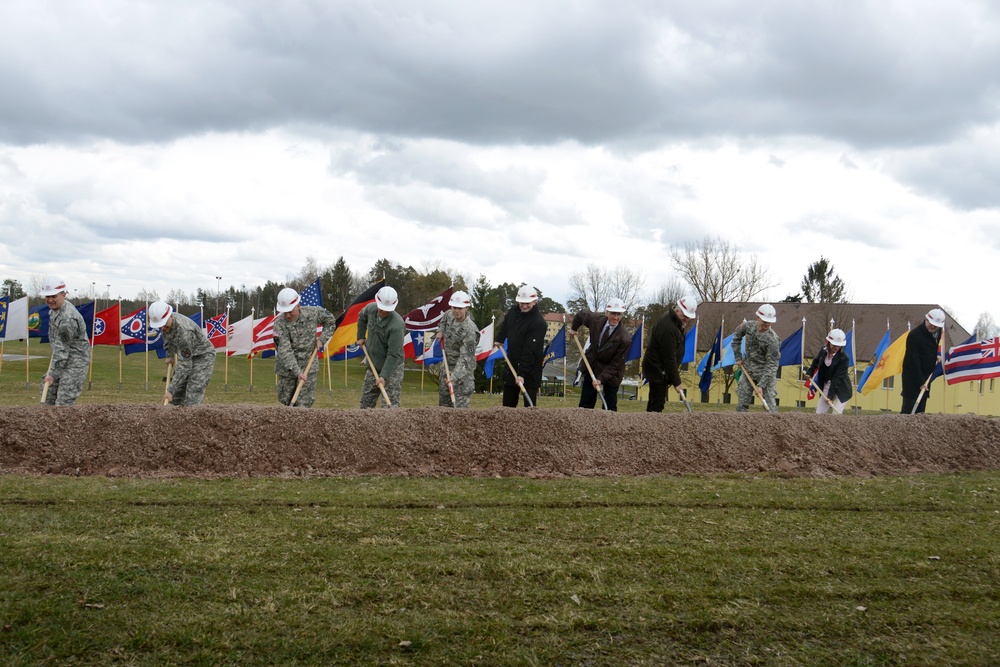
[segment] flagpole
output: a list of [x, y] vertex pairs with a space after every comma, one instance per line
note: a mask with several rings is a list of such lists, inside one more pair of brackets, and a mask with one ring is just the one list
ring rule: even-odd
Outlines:
[[[889, 410], [889, 393], [887, 390], [885, 393], [885, 404], [886, 406], [885, 409], [887, 413]], [[887, 331], [891, 331], [888, 318], [887, 319]], [[907, 322], [907, 329], [909, 332], [909, 322]], [[877, 364], [879, 360], [877, 358], [875, 363]], [[891, 342], [891, 335], [890, 340]], [[883, 381], [884, 383], [884, 378]]]
[[860, 393], [857, 387], [857, 368], [856, 345], [856, 324], [854, 319], [852, 317], [852, 325], [851, 332], [852, 336], [851, 347], [851, 357], [853, 361], [854, 392], [853, 393], [855, 414], [857, 411], [857, 395]]
[[97, 309], [97, 303], [95, 298], [94, 313], [91, 324], [90, 353], [88, 380], [88, 390], [92, 390], [92, 377], [93, 369], [94, 347], [94, 338], [96, 329]]
[[[947, 383], [947, 374], [945, 368], [945, 356], [946, 326], [941, 327], [941, 335], [939, 345], [939, 356], [941, 360], [942, 370], [942, 410], [943, 414], [948, 414], [947, 407], [947, 397], [946, 393]], [[928, 383], [928, 391], [929, 389], [929, 381]]]
[[[719, 349], [717, 363], [720, 363], [723, 355], [722, 343], [723, 339], [725, 318], [723, 317], [720, 324], [719, 335], [720, 347]], [[722, 402], [723, 392], [722, 381], [718, 382], [719, 392], [719, 397], [717, 405], [721, 406]], [[723, 376], [724, 379], [724, 370], [722, 370]]]
[[[224, 392], [226, 392], [228, 388], [228, 365], [229, 353], [230, 331], [230, 314], [228, 305], [227, 304], [226, 315], [226, 326], [225, 361], [224, 386]], [[250, 310], [253, 311], [253, 306]]]
[[149, 391], [149, 379], [148, 354], [149, 350], [148, 337], [149, 339], [148, 333], [149, 329], [148, 324], [148, 302], [146, 302], [144, 306], [144, 320], [145, 324], [143, 333], [145, 346], [145, 391]]
[[119, 354], [119, 391], [123, 391], [123, 379], [122, 356], [123, 346], [121, 340], [122, 335], [121, 326], [121, 299], [119, 295], [118, 305], [119, 303], [119, 313], [117, 326], [119, 334], [119, 342], [118, 346]]
[[[566, 400], [566, 393], [567, 387], [566, 380], [567, 368], [566, 355], [564, 352], [563, 359], [563, 393], [562, 397], [564, 403]], [[564, 332], [566, 325], [566, 315], [567, 314], [563, 313], [563, 326]]]
[[806, 338], [805, 334], [806, 318], [804, 315], [802, 321], [802, 329], [800, 343], [800, 362], [798, 366], [799, 381], [797, 383], [799, 388], [798, 393], [799, 397], [797, 402], [805, 406], [804, 402], [801, 400], [803, 385], [802, 379], [805, 355], [805, 342]]
[[330, 340], [328, 339], [327, 343], [324, 347], [324, 359], [326, 367], [327, 380], [328, 384], [328, 395], [331, 396], [333, 391], [332, 386], [332, 365], [330, 357]]

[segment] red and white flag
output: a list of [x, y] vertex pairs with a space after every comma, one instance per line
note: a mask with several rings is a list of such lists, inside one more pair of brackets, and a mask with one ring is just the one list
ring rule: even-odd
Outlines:
[[253, 329], [253, 342], [250, 354], [252, 356], [266, 351], [275, 349], [274, 338], [274, 324], [275, 316], [272, 315], [255, 321]]
[[403, 318], [406, 329], [412, 331], [431, 331], [436, 329], [445, 312], [451, 308], [448, 304], [454, 288], [450, 287], [429, 302], [407, 313]]
[[480, 331], [480, 337], [476, 349], [476, 357], [477, 361], [483, 361], [489, 356], [493, 349], [494, 337], [494, 325], [492, 323]]

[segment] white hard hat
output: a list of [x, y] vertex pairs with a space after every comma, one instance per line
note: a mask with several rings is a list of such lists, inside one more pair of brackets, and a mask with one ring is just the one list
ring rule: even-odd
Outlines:
[[529, 303], [537, 301], [538, 297], [535, 289], [526, 285], [519, 288], [516, 298], [516, 302], [521, 303]]
[[616, 297], [609, 300], [606, 307], [606, 311], [612, 313], [624, 313], [626, 310], [625, 304], [622, 299]]
[[396, 290], [388, 285], [378, 290], [375, 296], [375, 302], [379, 310], [387, 312], [394, 312], [398, 303], [398, 296]]
[[689, 318], [694, 318], [697, 314], [696, 310], [699, 302], [697, 297], [693, 295], [687, 295], [678, 300], [677, 307], [680, 308], [684, 315]]
[[776, 322], [776, 312], [773, 306], [769, 304], [762, 304], [756, 312], [756, 316], [765, 322], [772, 323]]
[[453, 293], [449, 301], [449, 307], [467, 308], [471, 306], [471, 300], [469, 295], [465, 291], [458, 290]]
[[64, 280], [51, 276], [46, 276], [41, 287], [41, 295], [44, 297], [53, 296], [68, 291]]
[[276, 310], [280, 313], [286, 313], [292, 311], [299, 302], [299, 295], [293, 288], [285, 287], [277, 294], [277, 301]]
[[827, 342], [834, 346], [843, 347], [846, 345], [846, 334], [840, 329], [832, 329], [826, 339]]
[[942, 328], [946, 325], [945, 314], [941, 309], [936, 308], [929, 311], [926, 316], [927, 321], [938, 328]]
[[159, 329], [166, 324], [173, 312], [172, 308], [168, 303], [161, 301], [157, 301], [149, 305], [147, 312], [147, 320], [149, 328], [154, 329]]

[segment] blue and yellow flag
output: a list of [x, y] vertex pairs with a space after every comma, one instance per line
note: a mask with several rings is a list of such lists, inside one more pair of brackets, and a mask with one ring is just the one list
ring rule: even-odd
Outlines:
[[902, 335], [887, 348], [882, 353], [870, 373], [866, 372], [859, 389], [863, 395], [867, 395], [876, 388], [887, 378], [894, 376], [901, 373], [906, 346], [907, 332]]

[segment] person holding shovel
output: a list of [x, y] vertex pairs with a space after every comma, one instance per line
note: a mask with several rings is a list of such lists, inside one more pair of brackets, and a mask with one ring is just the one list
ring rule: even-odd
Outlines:
[[816, 409], [816, 414], [827, 414], [832, 406], [835, 414], [842, 414], [844, 407], [853, 394], [848, 371], [850, 364], [845, 348], [847, 335], [840, 329], [832, 329], [826, 339], [826, 344], [817, 354], [808, 370], [809, 383], [822, 394]]
[[663, 412], [666, 400], [668, 386], [673, 386], [680, 396], [683, 390], [679, 369], [684, 353], [686, 324], [697, 315], [698, 297], [690, 295], [680, 298], [674, 309], [661, 316], [653, 326], [646, 351], [642, 363], [642, 373], [650, 385], [646, 412]]
[[[590, 340], [577, 369], [583, 374], [579, 407], [593, 409], [597, 402], [599, 392], [603, 392], [606, 409], [610, 411], [617, 411], [617, 392], [624, 376], [624, 369], [632, 338], [621, 323], [625, 310], [625, 303], [619, 298], [612, 298], [607, 304], [605, 314], [595, 313], [585, 308], [574, 315], [568, 334], [576, 337], [579, 328], [584, 325], [590, 333]], [[589, 369], [584, 361], [584, 357], [589, 363]]]
[[547, 326], [544, 318], [537, 308], [538, 295], [536, 290], [525, 285], [520, 288], [516, 297], [516, 302], [507, 313], [500, 326], [494, 346], [502, 348], [505, 339], [508, 346], [506, 354], [509, 365], [505, 371], [502, 403], [504, 407], [517, 408], [519, 394], [524, 394], [524, 406], [529, 407], [535, 405], [538, 390], [541, 384], [543, 366], [544, 342]]
[[[316, 381], [320, 365], [316, 360], [317, 351], [324, 349], [336, 329], [336, 317], [323, 307], [302, 305], [299, 293], [288, 286], [278, 293], [276, 307], [279, 316], [274, 320], [274, 336], [278, 398], [280, 403], [287, 406], [293, 405], [292, 400], [295, 396], [294, 406], [308, 408], [312, 406], [315, 400]], [[317, 332], [321, 327], [322, 333], [317, 338]]]
[[468, 313], [472, 300], [466, 292], [459, 290], [453, 293], [449, 302], [450, 309], [441, 319], [436, 336], [441, 342], [446, 369], [439, 387], [439, 406], [462, 408], [471, 408], [471, 396], [475, 389], [476, 349], [479, 338], [479, 329]]
[[43, 402], [49, 405], [65, 406], [72, 405], [82, 392], [89, 366], [91, 349], [85, 321], [72, 303], [67, 300], [68, 293], [64, 279], [45, 277], [41, 291], [49, 310], [49, 337], [52, 351], [50, 363], [43, 380]]
[[380, 394], [384, 397], [382, 402], [388, 401], [388, 407], [399, 408], [404, 371], [404, 347], [405, 325], [402, 318], [395, 310], [398, 304], [398, 295], [394, 288], [385, 285], [376, 294], [374, 303], [369, 303], [360, 311], [357, 322], [358, 346], [363, 346], [369, 365], [363, 384], [359, 408], [364, 409], [375, 408]]
[[[776, 413], [775, 399], [777, 394], [776, 379], [780, 355], [780, 339], [770, 326], [776, 321], [776, 311], [771, 304], [762, 304], [756, 312], [756, 323], [743, 322], [732, 335], [732, 348], [736, 364], [740, 369], [742, 374], [737, 387], [738, 400], [737, 412], [747, 412], [753, 396], [757, 395], [763, 401], [766, 411]], [[741, 349], [741, 344], [745, 340], [745, 356]]]
[[165, 392], [164, 403], [188, 406], [200, 405], [204, 400], [206, 390], [211, 378], [216, 358], [216, 349], [208, 339], [205, 329], [186, 316], [176, 312], [167, 302], [157, 301], [149, 305], [147, 315], [149, 328], [162, 330], [165, 351], [169, 354], [164, 363], [176, 366]]
[[907, 335], [902, 370], [902, 403], [901, 414], [924, 413], [928, 396], [933, 371], [938, 360], [938, 347], [940, 339], [940, 331], [945, 325], [945, 313], [936, 307], [927, 313], [923, 324], [912, 329]]

